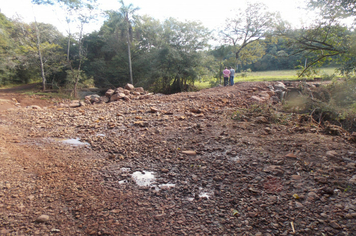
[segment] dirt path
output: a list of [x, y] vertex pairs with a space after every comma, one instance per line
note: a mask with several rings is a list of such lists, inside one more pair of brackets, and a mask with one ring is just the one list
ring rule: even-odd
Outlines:
[[[251, 97], [267, 90], [270, 84], [252, 83], [205, 90], [195, 93], [184, 93], [167, 96], [153, 96], [144, 100], [121, 101], [75, 108], [62, 108], [40, 98], [0, 91], [0, 235], [241, 235], [354, 235], [356, 228], [355, 172], [356, 146], [339, 136], [324, 135], [321, 129], [310, 124], [297, 123], [291, 116], [289, 123], [270, 123], [268, 114], [262, 113], [258, 117], [250, 116], [238, 121], [231, 119], [237, 109], [245, 108], [251, 109]], [[69, 145], [64, 141], [77, 138], [81, 145]], [[12, 97], [21, 103], [16, 105]], [[30, 105], [40, 106], [34, 109]], [[142, 176], [141, 182], [136, 181]]]

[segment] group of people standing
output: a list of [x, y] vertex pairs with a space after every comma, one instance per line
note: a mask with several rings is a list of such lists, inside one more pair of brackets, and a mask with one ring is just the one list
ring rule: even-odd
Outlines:
[[234, 84], [234, 80], [235, 70], [231, 67], [229, 67], [229, 70], [226, 66], [224, 72], [223, 70], [224, 82], [224, 86], [227, 86], [229, 83], [230, 81], [230, 86], [233, 86]]

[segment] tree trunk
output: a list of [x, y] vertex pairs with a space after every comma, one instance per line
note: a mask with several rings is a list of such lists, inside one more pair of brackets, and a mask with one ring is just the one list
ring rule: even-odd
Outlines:
[[81, 24], [78, 43], [79, 43], [79, 49], [78, 53], [79, 57], [79, 61], [77, 74], [75, 75], [74, 92], [74, 97], [77, 98], [78, 98], [78, 95], [77, 88], [80, 76], [81, 70], [82, 56], [83, 58], [82, 51], [83, 44], [82, 40], [83, 36], [83, 30], [84, 24], [82, 21]]
[[68, 35], [67, 50], [67, 62], [69, 65], [69, 60], [70, 46], [70, 40], [71, 36], [70, 31]]
[[42, 57], [40, 45], [40, 33], [37, 24], [36, 17], [35, 19], [36, 34], [37, 38], [37, 48], [40, 61], [41, 74], [42, 80], [42, 90], [45, 91], [46, 89], [46, 79], [44, 69], [43, 59]]
[[132, 70], [131, 57], [130, 44], [130, 40], [129, 33], [127, 30], [127, 36], [128, 52], [129, 63], [130, 77], [130, 83], [133, 84], [133, 79]]

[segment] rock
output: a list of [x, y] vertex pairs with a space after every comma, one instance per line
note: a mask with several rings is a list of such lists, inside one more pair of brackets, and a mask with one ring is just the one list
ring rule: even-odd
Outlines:
[[280, 98], [277, 96], [272, 96], [270, 99], [270, 101], [274, 104], [276, 104], [280, 102]]
[[126, 84], [124, 88], [128, 90], [133, 90], [134, 88], [134, 86], [133, 85], [128, 83], [129, 84]]
[[283, 175], [284, 171], [279, 167], [281, 166], [272, 165], [268, 165], [270, 166], [266, 166], [263, 170], [264, 172], [271, 173], [278, 175]]
[[356, 185], [356, 175], [354, 175], [349, 179], [349, 183], [352, 184]]
[[337, 223], [335, 222], [337, 221], [330, 221], [329, 225], [333, 228], [336, 229], [341, 229], [342, 227]]
[[136, 87], [138, 88], [134, 88], [135, 93], [136, 92], [143, 93], [145, 92], [143, 88], [141, 87]]
[[350, 169], [355, 169], [356, 167], [356, 163], [349, 163], [345, 166]]
[[266, 118], [263, 116], [258, 116], [260, 117], [256, 117], [255, 120], [256, 123], [269, 123], [267, 119], [268, 118]]
[[39, 216], [36, 220], [36, 222], [40, 223], [44, 223], [50, 220], [48, 219], [51, 218], [47, 215], [43, 215]]
[[142, 94], [139, 93], [141, 92], [132, 92], [132, 94], [137, 96]]
[[302, 177], [299, 175], [293, 175], [291, 176], [292, 180], [300, 180]]
[[100, 102], [103, 103], [108, 103], [110, 100], [111, 99], [107, 96], [104, 96], [100, 97]]
[[258, 232], [254, 235], [257, 236], [262, 236], [264, 235], [260, 232]]
[[166, 216], [166, 214], [162, 213], [164, 214], [159, 214], [154, 216], [155, 219], [157, 220], [161, 220], [165, 218]]
[[328, 216], [328, 214], [327, 214], [324, 212], [320, 214], [322, 217], [327, 218]]
[[1, 229], [0, 231], [0, 235], [8, 235], [9, 231], [5, 229]]
[[163, 169], [162, 167], [161, 172], [166, 173], [170, 172], [169, 171], [168, 169], [164, 168]]
[[150, 111], [153, 113], [159, 112], [157, 111], [159, 110], [155, 107], [150, 107]]
[[109, 98], [115, 93], [115, 90], [111, 89], [110, 89], [106, 91], [105, 96]]
[[119, 87], [115, 89], [114, 94], [119, 93], [124, 93], [124, 89], [121, 87]]
[[288, 153], [285, 157], [292, 158], [290, 159], [295, 159], [298, 157], [296, 155], [292, 153]]
[[304, 206], [302, 203], [298, 202], [295, 203], [296, 208], [303, 208]]
[[264, 130], [267, 134], [271, 134], [272, 132], [271, 128], [269, 127], [265, 127]]
[[258, 95], [261, 97], [265, 100], [269, 100], [270, 98], [271, 97], [269, 92], [267, 91], [263, 91]]
[[197, 154], [196, 151], [188, 150], [186, 151], [182, 151], [183, 154], [190, 155], [196, 155]]
[[130, 90], [124, 89], [123, 92], [125, 95], [130, 95]]
[[90, 104], [94, 103], [95, 101], [96, 103], [100, 102], [100, 96], [96, 94], [92, 95], [85, 96], [85, 103]]
[[71, 101], [71, 103], [69, 105], [70, 108], [74, 108], [82, 106], [81, 105], [79, 100], [75, 100]]
[[280, 82], [276, 82], [278, 83], [274, 84], [274, 89], [276, 90], [280, 90], [284, 91], [287, 90], [287, 89], [284, 83]]
[[262, 103], [266, 101], [266, 99], [256, 96], [251, 96], [251, 98], [250, 98], [253, 102], [257, 102]]
[[123, 93], [116, 93], [118, 94], [113, 94], [110, 99], [111, 103], [113, 101], [117, 101], [127, 96]]
[[284, 100], [283, 99], [285, 95], [285, 91], [280, 90], [276, 90], [275, 93], [276, 94], [278, 99], [280, 100]]
[[351, 214], [347, 214], [346, 213], [345, 218], [351, 219], [352, 218], [356, 218], [356, 213], [349, 213]]
[[327, 157], [332, 158], [336, 156], [337, 156], [337, 152], [333, 150], [329, 151], [327, 151], [326, 154]]
[[309, 192], [307, 195], [307, 196], [306, 200], [310, 202], [312, 202], [320, 198], [319, 197], [315, 192]]

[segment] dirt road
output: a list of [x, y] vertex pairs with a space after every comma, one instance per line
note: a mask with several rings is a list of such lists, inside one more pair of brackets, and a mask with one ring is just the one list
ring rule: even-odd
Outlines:
[[[266, 235], [355, 235], [356, 227], [355, 172], [356, 146], [341, 136], [324, 135], [320, 126], [299, 122], [297, 115], [285, 115], [282, 122], [272, 122], [271, 114], [251, 112], [262, 105], [254, 106], [251, 97], [270, 90], [267, 83], [245, 83], [230, 87], [209, 89], [194, 93], [184, 93], [172, 95], [155, 95], [143, 100], [137, 99], [73, 108], [58, 107], [56, 103], [33, 96], [21, 95], [13, 91], [0, 92], [0, 235]], [[241, 119], [235, 119], [238, 110], [246, 112]]]

